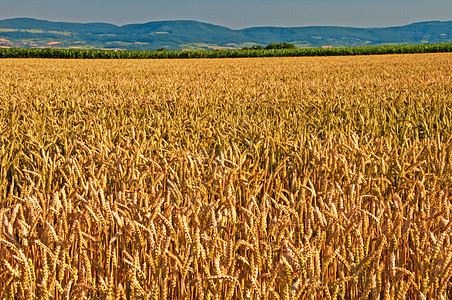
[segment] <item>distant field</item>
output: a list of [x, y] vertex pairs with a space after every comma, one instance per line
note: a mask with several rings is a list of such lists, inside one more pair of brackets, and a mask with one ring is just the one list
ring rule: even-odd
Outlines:
[[452, 54], [435, 54], [203, 60], [93, 60], [0, 59], [0, 299], [242, 299], [451, 299], [452, 291]]

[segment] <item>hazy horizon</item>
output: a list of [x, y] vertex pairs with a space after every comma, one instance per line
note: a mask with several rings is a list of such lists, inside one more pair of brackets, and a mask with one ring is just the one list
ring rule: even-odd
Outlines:
[[104, 22], [119, 25], [157, 21], [190, 20], [210, 23], [236, 29], [248, 27], [271, 26], [296, 27], [307, 26], [385, 27], [396, 26], [425, 21], [445, 21], [452, 20], [452, 0], [438, 0], [426, 1], [414, 0], [382, 1], [370, 0], [306, 0], [302, 1], [288, 0], [278, 1], [256, 0], [235, 0], [227, 2], [200, 0], [183, 1], [179, 0], [169, 0], [165, 2], [138, 0], [131, 0], [126, 2], [117, 0], [81, 0], [76, 2], [51, 0], [44, 0], [39, 2], [30, 0], [4, 0], [0, 14], [0, 19], [7, 19], [25, 17], [63, 22], [79, 22], [83, 23], [98, 22]]

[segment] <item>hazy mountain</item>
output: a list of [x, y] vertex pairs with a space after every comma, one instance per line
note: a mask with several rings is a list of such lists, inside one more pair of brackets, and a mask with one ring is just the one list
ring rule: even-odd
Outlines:
[[443, 22], [437, 21], [416, 23], [404, 26], [380, 28], [360, 28], [325, 26], [297, 27], [257, 27], [234, 30], [226, 27], [193, 21], [173, 21], [151, 22], [143, 24], [132, 24], [121, 26], [105, 23], [87, 23], [53, 22], [28, 18], [15, 18], [17, 19], [0, 20], [0, 47], [48, 47], [71, 48], [114, 48], [140, 50], [154, 50], [162, 47], [175, 50], [184, 49], [195, 49], [238, 48], [255, 44], [265, 45], [271, 43], [289, 42], [301, 47], [381, 45], [385, 44], [414, 44], [452, 42], [452, 21]]

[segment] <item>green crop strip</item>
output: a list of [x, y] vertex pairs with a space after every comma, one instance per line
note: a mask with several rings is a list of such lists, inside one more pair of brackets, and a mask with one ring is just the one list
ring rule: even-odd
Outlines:
[[258, 57], [290, 57], [313, 56], [337, 56], [360, 55], [394, 54], [423, 53], [438, 53], [452, 52], [452, 43], [445, 43], [443, 44], [407, 45], [394, 45], [340, 48], [310, 48], [288, 49], [254, 50], [228, 50], [198, 51], [134, 51], [122, 50], [118, 51], [110, 50], [65, 49], [43, 48], [44, 49], [26, 48], [8, 48], [0, 49], [0, 58], [53, 58], [76, 59], [164, 59], [197, 58], [235, 58]]

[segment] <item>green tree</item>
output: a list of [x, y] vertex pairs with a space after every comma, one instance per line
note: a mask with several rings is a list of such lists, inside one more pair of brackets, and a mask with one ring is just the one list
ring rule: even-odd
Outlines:
[[296, 49], [296, 47], [295, 45], [291, 43], [284, 42], [282, 43], [271, 43], [266, 46], [265, 49], [269, 50], [270, 49]]

